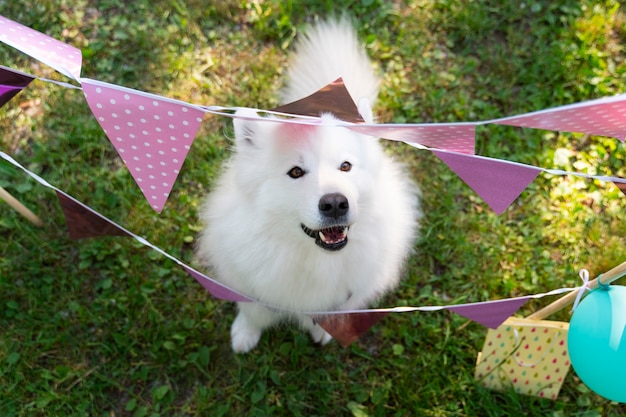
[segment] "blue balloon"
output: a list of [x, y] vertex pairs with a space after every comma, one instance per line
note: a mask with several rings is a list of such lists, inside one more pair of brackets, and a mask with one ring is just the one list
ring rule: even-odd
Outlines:
[[620, 286], [610, 286], [606, 288], [601, 287], [594, 290], [586, 296], [574, 311], [570, 323], [568, 335], [568, 350], [572, 366], [582, 381], [593, 391], [609, 400], [626, 403], [626, 287]]

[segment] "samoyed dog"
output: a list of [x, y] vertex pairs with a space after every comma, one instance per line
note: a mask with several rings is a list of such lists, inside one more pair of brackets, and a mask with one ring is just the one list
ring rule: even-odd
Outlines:
[[[321, 114], [321, 122], [316, 125], [280, 123], [274, 119], [252, 120], [250, 110], [241, 110], [234, 121], [235, 143], [233, 155], [200, 212], [205, 228], [198, 239], [197, 254], [222, 283], [260, 302], [238, 303], [238, 314], [231, 328], [232, 349], [236, 352], [248, 352], [256, 346], [264, 330], [280, 322], [293, 321], [309, 332], [315, 342], [325, 344], [332, 338], [305, 313], [363, 308], [397, 284], [405, 261], [413, 245], [419, 217], [418, 189], [406, 176], [401, 166], [384, 153], [377, 139], [332, 125], [338, 120], [331, 114]], [[365, 121], [372, 122], [372, 107], [378, 92], [379, 80], [350, 23], [345, 19], [332, 19], [313, 26], [296, 44], [296, 52], [291, 62], [281, 100], [286, 103], [308, 96], [341, 77]]]

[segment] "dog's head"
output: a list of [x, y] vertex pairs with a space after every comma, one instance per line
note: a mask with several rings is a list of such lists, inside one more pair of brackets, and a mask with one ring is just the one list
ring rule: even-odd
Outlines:
[[[266, 226], [267, 235], [285, 236], [294, 233], [328, 251], [342, 250], [348, 243], [350, 228], [356, 225], [360, 211], [369, 197], [379, 165], [381, 151], [376, 139], [358, 134], [343, 128], [331, 126], [279, 123], [270, 119], [261, 121], [236, 118], [235, 123], [236, 152], [231, 168], [235, 169], [238, 186], [244, 192]], [[337, 119], [325, 114], [321, 120], [330, 124]]]

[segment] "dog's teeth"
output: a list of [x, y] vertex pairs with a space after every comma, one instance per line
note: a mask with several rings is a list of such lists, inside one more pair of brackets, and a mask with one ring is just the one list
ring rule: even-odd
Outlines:
[[321, 240], [325, 242], [327, 241], [326, 238], [326, 237], [321, 230], [320, 232], [319, 230], [319, 235]]

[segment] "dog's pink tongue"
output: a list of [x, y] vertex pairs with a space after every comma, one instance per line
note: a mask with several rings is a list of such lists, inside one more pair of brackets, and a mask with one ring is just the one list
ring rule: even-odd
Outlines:
[[345, 228], [341, 227], [333, 227], [331, 228], [321, 230], [321, 237], [324, 242], [329, 243], [336, 243], [345, 240], [345, 231], [344, 233]]

